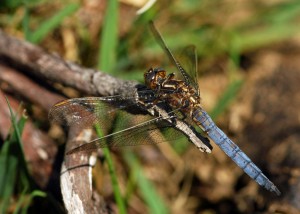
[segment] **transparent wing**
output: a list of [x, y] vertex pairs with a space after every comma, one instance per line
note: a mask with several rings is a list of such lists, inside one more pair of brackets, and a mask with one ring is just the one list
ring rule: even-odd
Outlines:
[[186, 47], [185, 47], [181, 53], [178, 58], [181, 64], [184, 69], [184, 71], [188, 77], [189, 81], [190, 84], [197, 90], [198, 94], [199, 95], [200, 95], [198, 82], [198, 78], [197, 59], [197, 55], [196, 48], [194, 45], [190, 45]]
[[[113, 148], [111, 147], [131, 146], [142, 145], [149, 144], [147, 145], [155, 144], [172, 140], [184, 137], [182, 133], [174, 129], [172, 125], [163, 120], [161, 117], [158, 117], [153, 119], [142, 122], [124, 129], [123, 128], [124, 124], [123, 124], [117, 128], [118, 130], [113, 132], [113, 133], [100, 138], [95, 139], [88, 143], [84, 143], [76, 148], [70, 150], [67, 154], [71, 154], [83, 151], [86, 152], [94, 151], [100, 148], [107, 147]], [[128, 123], [134, 124], [133, 121], [129, 121], [126, 125], [127, 127]], [[135, 120], [144, 119], [135, 117]]]
[[[50, 121], [66, 126], [76, 126], [82, 128], [86, 128], [91, 127], [96, 124], [103, 126], [114, 117], [118, 110], [124, 110], [135, 113], [146, 114], [145, 110], [138, 107], [138, 100], [147, 104], [151, 104], [155, 100], [157, 104], [164, 102], [162, 99], [157, 102], [155, 95], [155, 90], [143, 90], [138, 92], [138, 97], [136, 94], [125, 96], [121, 95], [102, 97], [93, 97], [75, 98], [62, 101], [58, 103], [51, 107], [50, 111], [48, 116]], [[166, 90], [166, 93], [171, 93], [174, 91]]]
[[[149, 25], [151, 30], [155, 38], [159, 44], [165, 52], [169, 58], [171, 62], [175, 65], [177, 69], [181, 74], [183, 76], [184, 80], [187, 84], [192, 85], [197, 91], [199, 94], [199, 88], [197, 82], [197, 58], [195, 46], [189, 46], [184, 50], [184, 54], [188, 54], [184, 57], [181, 58], [187, 60], [184, 60], [187, 64], [188, 67], [182, 67], [182, 66], [179, 62], [174, 56], [170, 50], [167, 46], [161, 35], [155, 26], [152, 20], [151, 22], [150, 20]], [[186, 72], [185, 68], [186, 69], [190, 69], [189, 72]]]
[[[97, 124], [102, 127], [106, 127], [108, 123], [107, 121], [111, 121], [116, 114], [118, 108], [112, 108], [111, 105], [113, 105], [124, 100], [121, 96], [113, 96], [111, 97], [94, 97], [76, 98], [63, 101], [58, 103], [51, 108], [49, 114], [49, 120], [66, 126], [76, 126], [82, 129], [92, 127]], [[125, 108], [131, 102], [128, 102], [127, 105], [119, 106], [121, 108]], [[134, 99], [133, 97], [128, 97], [127, 100]]]
[[[70, 151], [69, 153], [73, 153], [79, 151], [89, 151], [104, 147], [110, 147], [129, 146], [147, 144], [153, 144], [177, 139], [185, 136], [179, 131], [175, 130], [171, 124], [159, 117], [154, 118], [147, 115], [134, 115], [134, 117], [126, 111], [122, 111], [131, 106], [126, 104], [116, 107], [112, 105], [124, 100], [125, 98], [118, 96], [114, 96], [110, 97], [91, 97], [70, 99], [56, 104], [51, 109], [49, 113], [49, 119], [54, 122], [69, 126], [75, 126], [83, 129], [88, 128], [92, 128], [96, 125], [100, 127], [104, 134], [110, 133], [112, 126], [114, 127], [113, 133], [84, 144]], [[172, 113], [171, 117], [176, 117], [176, 115]], [[127, 101], [132, 98], [127, 98]], [[160, 132], [163, 131], [164, 135]]]

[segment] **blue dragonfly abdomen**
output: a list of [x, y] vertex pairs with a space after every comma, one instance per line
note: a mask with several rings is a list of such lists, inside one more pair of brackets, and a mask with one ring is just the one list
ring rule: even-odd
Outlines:
[[251, 160], [234, 142], [230, 140], [227, 136], [222, 130], [218, 128], [206, 111], [200, 108], [194, 110], [192, 115], [193, 119], [202, 129], [227, 155], [247, 174], [260, 185], [272, 192], [274, 192], [278, 195], [281, 194], [277, 187], [265, 176], [262, 172]]

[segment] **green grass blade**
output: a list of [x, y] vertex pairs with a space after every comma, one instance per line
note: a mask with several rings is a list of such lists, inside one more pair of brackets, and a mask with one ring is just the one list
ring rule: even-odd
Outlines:
[[[22, 213], [24, 214], [28, 213], [29, 206], [30, 206], [32, 201], [34, 197], [43, 197], [43, 198], [47, 197], [47, 196], [46, 192], [44, 192], [39, 190], [35, 190], [31, 192], [30, 195], [29, 199], [26, 203], [23, 209], [22, 208]], [[53, 211], [55, 210], [54, 208]]]
[[26, 188], [25, 187], [16, 205], [16, 207], [14, 211], [14, 214], [22, 213], [24, 214], [28, 213], [28, 209], [31, 204], [32, 201], [34, 197], [45, 197], [48, 195], [44, 192], [39, 190], [35, 190], [33, 191], [29, 194], [29, 198], [26, 196], [28, 196], [27, 191], [28, 193], [28, 189]]
[[[112, 158], [110, 154], [110, 152], [108, 148], [103, 148], [103, 150], [106, 162], [107, 162], [109, 171], [111, 177], [114, 194], [117, 205], [119, 210], [118, 210], [120, 214], [125, 214], [127, 213], [126, 208], [126, 206], [120, 190], [116, 173]], [[103, 136], [102, 132], [99, 126], [96, 126], [96, 131], [98, 136]]]
[[25, 37], [28, 40], [30, 37], [29, 22], [29, 11], [28, 4], [27, 0], [23, 0], [24, 10], [24, 14], [22, 22], [22, 26]]
[[118, 208], [119, 213], [121, 214], [125, 214], [127, 213], [126, 208], [126, 206], [119, 187], [117, 176], [115, 170], [113, 161], [108, 148], [104, 148], [103, 150], [108, 166], [110, 175], [111, 175], [113, 189], [115, 198]]
[[[271, 8], [263, 9], [258, 13], [256, 17], [253, 17], [246, 21], [241, 23], [236, 27], [232, 30], [237, 33], [237, 35], [239, 38], [237, 45], [240, 46], [240, 50], [243, 51], [256, 48], [260, 48], [265, 45], [269, 45], [275, 42], [278, 42], [287, 39], [300, 32], [297, 17], [299, 17], [300, 9], [300, 1], [291, 1], [289, 2], [275, 5]], [[261, 26], [259, 27], [252, 28], [255, 26]]]
[[169, 213], [167, 206], [163, 201], [159, 195], [155, 190], [155, 188], [151, 182], [143, 175], [143, 171], [141, 166], [140, 165], [138, 160], [133, 153], [132, 153], [128, 151], [124, 154], [123, 152], [125, 159], [130, 167], [137, 183], [138, 188], [142, 196], [147, 204], [149, 208], [149, 213], [156, 214], [160, 214]]
[[[101, 38], [100, 43], [100, 52], [98, 62], [98, 68], [105, 71], [110, 72], [115, 64], [116, 60], [116, 49], [118, 41], [118, 2], [119, 1], [115, 0], [108, 1], [107, 10], [105, 15]], [[123, 214], [127, 213], [125, 203], [120, 191], [119, 185], [118, 184], [118, 180], [115, 171], [113, 161], [111, 157], [110, 152], [108, 148], [102, 148], [109, 168], [109, 171], [111, 176], [114, 193], [115, 198], [119, 211], [119, 213]], [[101, 132], [100, 127], [96, 126], [97, 133], [99, 136], [103, 136]]]
[[12, 9], [19, 7], [22, 5], [22, 0], [1, 0], [0, 6], [1, 10], [3, 7], [3, 9], [7, 8]]
[[221, 97], [215, 107], [210, 113], [210, 114], [212, 118], [213, 119], [217, 118], [229, 105], [231, 101], [235, 98], [238, 92], [243, 84], [243, 81], [241, 80], [236, 80], [231, 83]]
[[112, 68], [115, 66], [116, 62], [116, 50], [118, 42], [118, 1], [116, 0], [111, 0], [106, 3], [108, 3], [107, 10], [105, 16], [102, 30], [102, 34], [100, 44], [100, 51], [98, 63], [98, 69], [100, 69], [107, 72], [112, 72]]
[[41, 24], [38, 29], [37, 29], [32, 33], [30, 35], [28, 39], [30, 42], [34, 43], [38, 43], [44, 39], [46, 35], [52, 31], [61, 24], [64, 19], [72, 14], [76, 11], [77, 11], [80, 6], [79, 4], [69, 4], [55, 15], [53, 17], [46, 21]]
[[293, 35], [299, 34], [300, 30], [299, 25], [298, 23], [285, 23], [287, 24], [282, 24], [274, 26], [271, 26], [263, 30], [247, 32], [241, 32], [238, 36], [239, 38], [235, 41], [237, 42], [236, 46], [238, 46], [240, 51], [251, 50], [256, 48], [260, 48], [263, 46], [269, 45], [275, 42], [278, 42], [291, 37]]
[[286, 23], [290, 21], [298, 16], [300, 12], [300, 2], [297, 0], [296, 1], [288, 2], [285, 4], [280, 4], [276, 6], [275, 7], [275, 8], [267, 18], [274, 23], [280, 23], [278, 22], [285, 23]]
[[26, 117], [22, 116], [18, 122], [16, 117], [12, 110], [12, 109], [8, 100], [5, 96], [8, 105], [11, 116], [11, 120], [14, 131], [10, 138], [8, 142], [10, 142], [5, 146], [8, 146], [7, 150], [6, 148], [7, 154], [5, 155], [11, 155], [16, 157], [19, 161], [19, 165], [18, 167], [22, 170], [18, 170], [21, 176], [21, 181], [25, 181], [22, 185], [26, 186], [29, 185], [30, 179], [30, 177], [25, 158], [23, 150], [23, 146], [21, 136], [21, 134], [25, 125], [26, 121]]
[[0, 152], [0, 198], [2, 199], [0, 202], [0, 209], [1, 213], [5, 213], [6, 210], [9, 205], [11, 198], [16, 191], [18, 191], [18, 187], [22, 189], [29, 186], [29, 180], [27, 179], [24, 180], [24, 177], [28, 178], [29, 175], [24, 156], [21, 141], [21, 135], [26, 119], [22, 116], [18, 123], [15, 115], [12, 110], [9, 102], [7, 98], [5, 97], [8, 105], [11, 116], [12, 127], [14, 131], [13, 131], [9, 140], [6, 140]]
[[8, 105], [11, 117], [11, 121], [15, 131], [17, 140], [19, 141], [17, 142], [21, 142], [21, 133], [19, 129], [19, 125], [18, 127], [17, 122], [15, 114], [13, 112], [8, 99], [6, 98], [8, 97], [5, 97], [7, 104]]
[[0, 207], [0, 213], [6, 213], [6, 211], [9, 206], [10, 201], [13, 196], [14, 186], [15, 188], [16, 177], [18, 169], [17, 170], [18, 161], [16, 157], [12, 156], [6, 156], [1, 153], [0, 156]]
[[26, 196], [26, 192], [28, 191], [28, 187], [25, 187], [22, 192], [20, 197], [16, 205], [16, 207], [14, 211], [14, 214], [22, 213], [21, 212], [22, 206], [25, 200]]

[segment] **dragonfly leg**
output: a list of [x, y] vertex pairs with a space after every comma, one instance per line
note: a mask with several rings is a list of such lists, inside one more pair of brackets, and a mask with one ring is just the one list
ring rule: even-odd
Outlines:
[[165, 87], [165, 85], [169, 83], [170, 80], [174, 79], [175, 75], [175, 73], [172, 73], [168, 74], [168, 75], [161, 84], [160, 87], [166, 88]]

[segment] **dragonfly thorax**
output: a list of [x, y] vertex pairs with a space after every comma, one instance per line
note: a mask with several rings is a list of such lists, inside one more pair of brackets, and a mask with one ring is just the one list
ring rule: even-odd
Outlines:
[[145, 82], [146, 86], [150, 89], [156, 91], [157, 95], [156, 97], [156, 101], [165, 101], [168, 105], [174, 109], [181, 109], [181, 111], [186, 112], [191, 116], [195, 107], [200, 107], [200, 98], [198, 94], [196, 89], [189, 85], [183, 80], [175, 79], [175, 74], [173, 73], [167, 75], [165, 70], [158, 68], [151, 68], [144, 74]]

